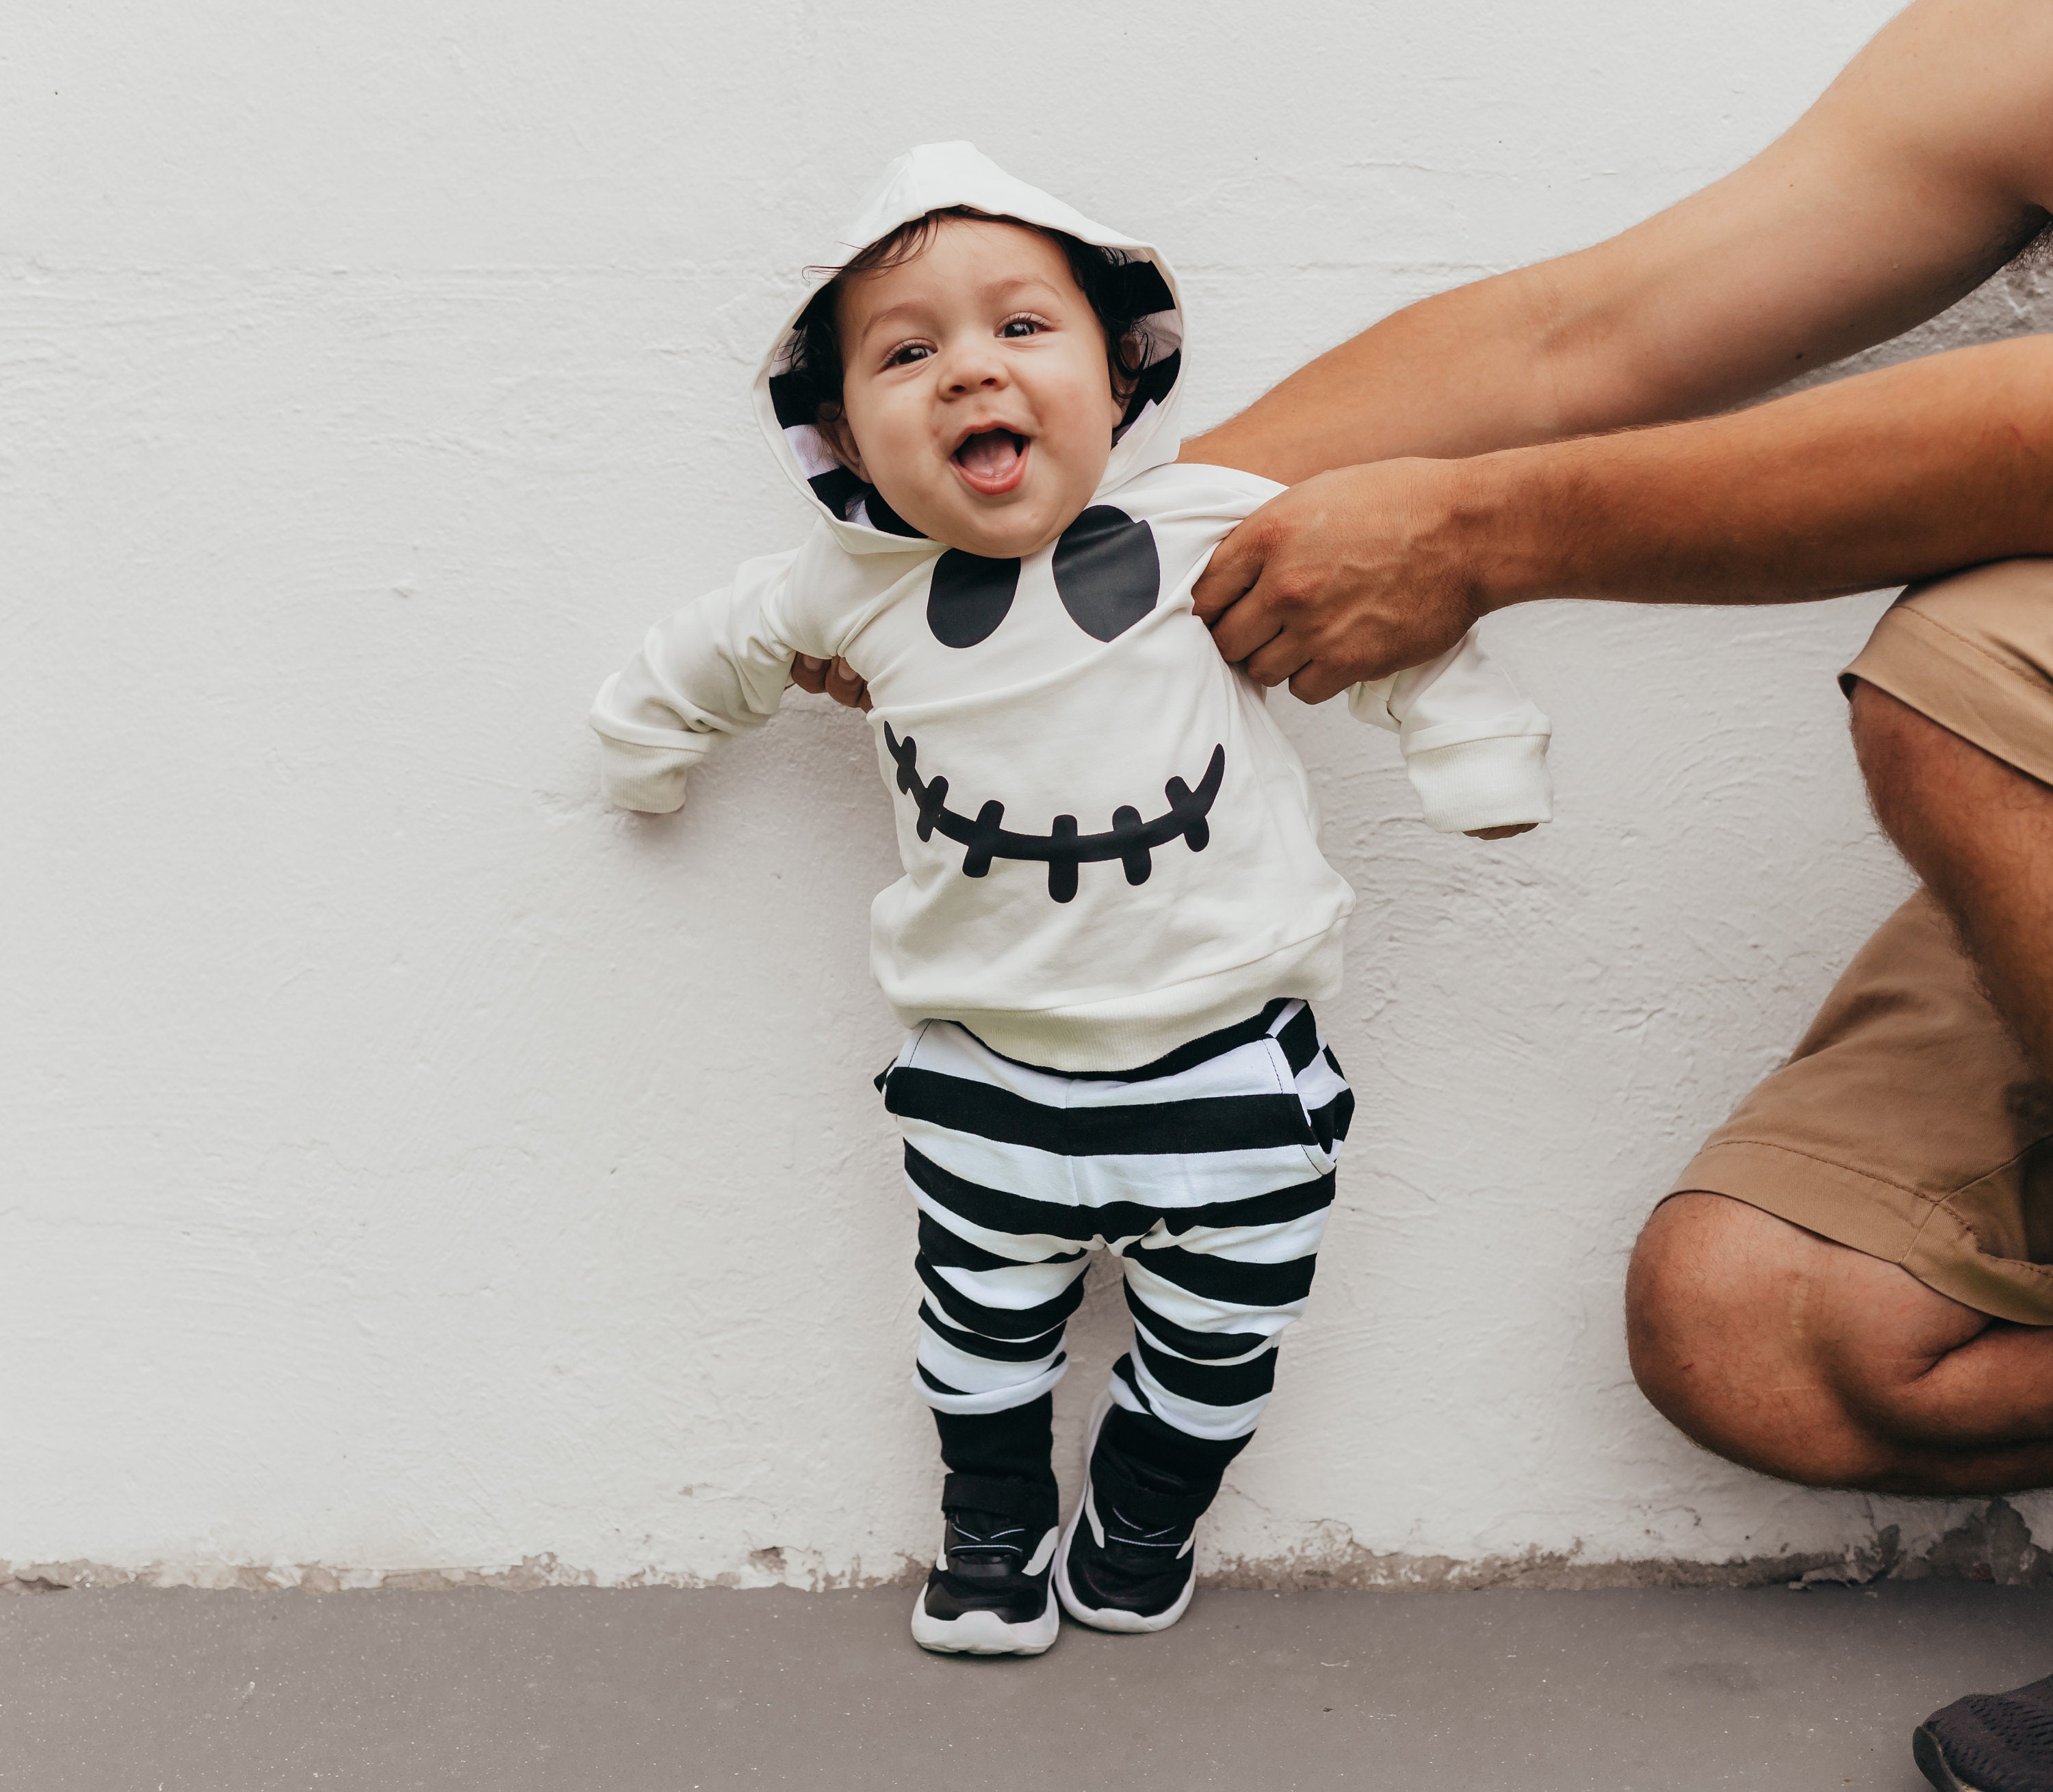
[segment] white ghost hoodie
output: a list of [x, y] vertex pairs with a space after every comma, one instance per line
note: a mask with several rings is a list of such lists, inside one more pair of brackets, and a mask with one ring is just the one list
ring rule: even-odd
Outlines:
[[[795, 654], [842, 657], [868, 682], [880, 768], [893, 799], [905, 875], [873, 900], [872, 970], [903, 1022], [952, 1019], [1007, 1056], [1065, 1072], [1132, 1069], [1284, 996], [1318, 1002], [1337, 993], [1352, 889], [1321, 857], [1309, 777], [1250, 680], [1223, 662], [1191, 606], [1191, 586], [1232, 526], [1283, 488], [1228, 468], [1176, 463], [1185, 327], [1173, 273], [1153, 248], [1094, 223], [959, 143], [920, 147], [892, 163], [829, 259], [834, 264], [927, 211], [957, 205], [1060, 230], [1125, 255], [1147, 316], [1151, 357], [1093, 500], [1054, 546], [1019, 561], [981, 559], [922, 538], [830, 456], [817, 429], [779, 400], [799, 302], [779, 331], [757, 378], [756, 407], [768, 439], [820, 520], [802, 547], [744, 563], [730, 584], [653, 628], [633, 661], [603, 687], [593, 712], [608, 798], [623, 807], [665, 813], [681, 806], [689, 768], [732, 735], [759, 725], [779, 708]], [[1395, 732], [1429, 824], [1450, 832], [1549, 819], [1546, 719], [1470, 638], [1430, 664], [1350, 692], [1352, 712]]]

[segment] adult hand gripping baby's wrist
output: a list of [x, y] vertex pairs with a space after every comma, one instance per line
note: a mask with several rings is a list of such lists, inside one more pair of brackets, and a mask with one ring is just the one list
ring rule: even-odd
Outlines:
[[1287, 681], [1301, 700], [1317, 704], [1358, 682], [1380, 680], [1435, 658], [1457, 644], [1482, 612], [1475, 523], [1478, 507], [1470, 493], [1463, 463], [1409, 458], [1345, 469], [1307, 483], [1277, 501], [1262, 587], [1278, 593], [1265, 619], [1275, 623], [1274, 634], [1246, 659], [1249, 673], [1264, 684]]

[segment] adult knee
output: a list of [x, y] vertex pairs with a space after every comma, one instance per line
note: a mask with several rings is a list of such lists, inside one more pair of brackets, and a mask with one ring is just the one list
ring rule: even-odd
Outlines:
[[1697, 1198], [1686, 1194], [1664, 1201], [1646, 1221], [1635, 1242], [1627, 1272], [1624, 1311], [1628, 1359], [1635, 1382], [1651, 1403], [1687, 1432], [1691, 1428], [1677, 1413], [1690, 1405], [1688, 1376], [1698, 1367], [1697, 1345], [1706, 1340], [1702, 1315], [1688, 1294], [1691, 1281], [1688, 1227], [1678, 1228], [1678, 1204]]
[[1695, 1442], [1725, 1458], [1783, 1480], [1820, 1486], [1874, 1486], [1891, 1476], [1897, 1453], [1868, 1416], [1846, 1397], [1816, 1331], [1820, 1283], [1812, 1253], [1843, 1250], [1764, 1212], [1722, 1195], [1700, 1193], [1674, 1196], [1661, 1205], [1643, 1227], [1628, 1272], [1626, 1309], [1628, 1351], [1635, 1379], [1652, 1406]]
[[1720, 1441], [1734, 1429], [1729, 1394], [1740, 1361], [1752, 1348], [1742, 1333], [1741, 1310], [1751, 1304], [1751, 1293], [1721, 1272], [1727, 1257], [1721, 1209], [1734, 1205], [1723, 1197], [1684, 1194], [1663, 1202], [1647, 1219], [1635, 1244], [1627, 1276], [1625, 1313], [1628, 1358], [1635, 1382], [1651, 1404], [1693, 1440], [1724, 1455], [1733, 1453]]

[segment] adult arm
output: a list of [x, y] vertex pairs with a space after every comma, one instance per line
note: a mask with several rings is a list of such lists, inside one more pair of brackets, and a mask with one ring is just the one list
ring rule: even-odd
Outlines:
[[2038, 337], [1953, 352], [1871, 374], [1729, 416], [1450, 461], [1404, 459], [1317, 477], [1296, 488], [1291, 508], [1258, 514], [1221, 549], [1207, 576], [1251, 586], [1214, 624], [1221, 651], [1266, 684], [1285, 682], [1309, 703], [1440, 652], [1488, 611], [1545, 597], [1738, 605], [1804, 602], [1898, 583], [1988, 559], [2053, 553], [2053, 338]]
[[[2005, 380], [2046, 378], [2036, 343], [1944, 356], [1731, 418], [1549, 449], [1525, 445], [1710, 412], [1906, 327], [1973, 288], [2035, 233], [2053, 186], [2053, 10], [2029, 0], [1921, 0], [1885, 29], [1787, 135], [1737, 173], [1606, 244], [1414, 305], [1314, 363], [1186, 453], [1304, 484], [1258, 512], [1215, 558], [1198, 594], [1229, 656], [1313, 699], [1443, 649], [1482, 611], [1529, 597], [1563, 594], [1726, 602], [1795, 601], [2035, 547], [2044, 522], [2033, 505], [1979, 500], [1965, 519], [1954, 506], [1961, 484], [2007, 490], [2043, 468], [2047, 414], [2005, 391]], [[1465, 469], [1351, 465], [1391, 457], [1487, 457]], [[1689, 502], [1707, 479], [1729, 508], [1716, 512]], [[1735, 543], [1756, 528], [1762, 551], [1749, 556]], [[1935, 484], [1921, 476], [1943, 462], [1958, 473]], [[1763, 457], [1757, 493], [1741, 474]], [[1867, 459], [1885, 441], [1895, 469]], [[1892, 546], [1869, 539], [1878, 518]]]

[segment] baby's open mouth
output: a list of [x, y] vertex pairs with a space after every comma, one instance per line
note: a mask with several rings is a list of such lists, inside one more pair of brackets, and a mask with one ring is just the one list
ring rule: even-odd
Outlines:
[[955, 452], [952, 458], [973, 488], [991, 495], [1012, 488], [1023, 476], [1029, 437], [1007, 429], [992, 429], [970, 435]]

